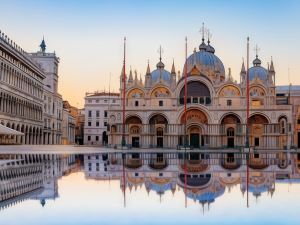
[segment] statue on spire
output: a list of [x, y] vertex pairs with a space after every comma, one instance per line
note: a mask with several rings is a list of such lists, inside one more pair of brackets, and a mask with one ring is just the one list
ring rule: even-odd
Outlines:
[[39, 46], [41, 50], [42, 53], [45, 53], [46, 49], [46, 43], [45, 45], [44, 35], [41, 43]]

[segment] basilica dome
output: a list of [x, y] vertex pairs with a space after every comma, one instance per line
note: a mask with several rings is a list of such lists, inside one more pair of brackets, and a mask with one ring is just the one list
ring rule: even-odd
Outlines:
[[199, 47], [199, 51], [194, 50], [194, 53], [188, 57], [187, 61], [184, 67], [184, 72], [187, 64], [187, 73], [191, 72], [193, 68], [195, 68], [202, 74], [212, 79], [215, 79], [215, 74], [218, 73], [220, 74], [221, 80], [225, 80], [225, 71], [224, 66], [221, 60], [214, 54], [215, 50], [210, 44], [206, 45], [203, 40], [200, 46]]
[[265, 81], [267, 80], [268, 72], [265, 68], [261, 66], [261, 60], [260, 60], [257, 55], [256, 57], [253, 61], [253, 68], [252, 66], [249, 70], [249, 79], [250, 81], [255, 79], [256, 77], [263, 81]]
[[167, 82], [170, 82], [171, 78], [171, 73], [164, 69], [164, 63], [160, 60], [157, 64], [157, 69], [151, 72], [151, 78], [153, 82], [156, 82], [160, 80], [160, 77], [163, 81]]

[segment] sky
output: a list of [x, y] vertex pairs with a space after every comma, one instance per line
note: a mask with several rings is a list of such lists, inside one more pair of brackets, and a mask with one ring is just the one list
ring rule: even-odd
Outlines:
[[128, 74], [130, 66], [144, 77], [149, 59], [151, 70], [154, 70], [159, 59], [158, 49], [161, 44], [163, 51], [162, 57], [166, 69], [171, 70], [173, 58], [176, 70], [182, 71], [184, 63], [184, 38], [188, 37], [188, 55], [192, 54], [194, 48], [198, 48], [201, 43], [201, 35], [199, 31], [203, 22], [212, 34], [211, 44], [216, 50], [216, 54], [222, 61], [227, 72], [230, 67], [234, 78], [238, 81], [242, 62], [246, 55], [246, 37], [250, 36], [250, 59], [251, 65], [255, 55], [254, 48], [257, 44], [260, 49], [259, 54], [263, 66], [267, 68], [267, 63], [273, 58], [276, 74], [276, 85], [300, 84], [300, 75], [298, 66], [300, 62], [299, 54], [300, 50], [300, 1], [294, 0], [194, 0], [147, 0], [58, 0], [0, 0], [0, 30], [7, 34], [10, 38], [28, 52], [35, 52], [39, 50], [39, 45], [44, 35], [48, 52], [55, 52], [60, 59], [59, 72], [59, 92], [63, 95], [63, 99], [78, 107], [83, 107], [85, 93], [104, 90], [119, 91], [119, 77], [121, 72], [123, 56], [123, 37], [127, 38], [126, 66]]

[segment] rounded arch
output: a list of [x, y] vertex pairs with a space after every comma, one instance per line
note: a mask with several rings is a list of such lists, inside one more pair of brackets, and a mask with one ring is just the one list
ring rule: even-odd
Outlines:
[[255, 85], [250, 85], [249, 91], [250, 97], [262, 97], [266, 96], [267, 92], [266, 88], [264, 86], [257, 84], [253, 84]]
[[167, 86], [163, 85], [157, 85], [153, 87], [150, 91], [150, 96], [151, 98], [162, 97], [171, 97], [171, 93], [172, 93], [170, 89]]
[[220, 87], [217, 93], [217, 96], [222, 97], [236, 97], [241, 96], [241, 92], [242, 93], [240, 89], [237, 85], [233, 84], [225, 84], [225, 85]]
[[191, 108], [187, 110], [186, 115], [185, 117], [185, 114], [184, 112], [183, 112], [180, 117], [180, 122], [182, 125], [185, 121], [185, 118], [186, 116], [187, 123], [194, 123], [207, 124], [209, 120], [207, 114], [202, 110], [198, 108]]
[[[209, 89], [206, 84], [200, 81], [196, 80], [192, 80], [187, 83], [187, 96], [190, 97], [211, 97], [211, 94]], [[185, 89], [184, 86], [180, 89], [179, 98], [184, 98], [184, 93]]]
[[147, 118], [149, 118], [148, 120], [148, 124], [168, 124], [169, 122], [168, 118], [165, 114], [161, 113], [153, 113]]
[[134, 114], [135, 115], [127, 115], [125, 120], [125, 124], [142, 124], [142, 120], [138, 115]]
[[252, 124], [267, 124], [271, 122], [270, 118], [265, 114], [260, 112], [254, 112], [256, 113], [252, 113], [249, 118], [249, 123]]
[[135, 87], [130, 89], [127, 92], [127, 97], [128, 99], [137, 98], [144, 98], [145, 96], [145, 92], [140, 88]]
[[242, 123], [242, 121], [241, 117], [237, 114], [232, 112], [227, 112], [229, 113], [224, 114], [220, 119], [219, 123], [222, 124], [238, 124]]
[[[205, 76], [188, 76], [187, 78], [187, 82], [200, 82], [204, 84], [209, 89], [210, 95], [210, 96], [214, 96], [215, 94], [215, 89], [213, 88], [213, 84], [210, 79]], [[176, 95], [179, 99], [180, 95], [180, 93], [184, 88], [184, 83], [185, 85], [184, 78], [183, 76], [179, 81], [176, 88]]]

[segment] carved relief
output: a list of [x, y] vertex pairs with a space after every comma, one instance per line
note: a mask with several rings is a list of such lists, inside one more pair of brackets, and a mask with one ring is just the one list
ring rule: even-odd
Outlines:
[[[202, 111], [195, 109], [191, 110], [190, 109], [187, 113], [187, 123], [205, 123], [205, 125], [208, 121], [206, 116]], [[184, 113], [181, 118], [181, 123], [184, 123], [185, 117]]]
[[144, 96], [144, 92], [142, 90], [138, 89], [134, 89], [130, 91], [127, 96], [129, 97], [127, 98], [143, 98]]
[[159, 87], [157, 88], [151, 93], [151, 97], [153, 98], [160, 97], [170, 97], [170, 93], [168, 89], [163, 87]]
[[219, 96], [222, 97], [233, 97], [240, 96], [240, 92], [238, 88], [234, 86], [226, 86], [225, 88], [224, 86], [220, 92]]

